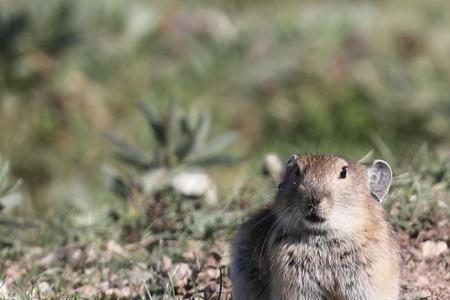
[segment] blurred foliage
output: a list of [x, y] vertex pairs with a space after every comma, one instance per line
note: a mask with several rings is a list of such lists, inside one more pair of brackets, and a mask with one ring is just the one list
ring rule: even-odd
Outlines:
[[[238, 136], [236, 132], [229, 131], [216, 137], [210, 137], [211, 119], [210, 115], [204, 112], [191, 111], [187, 113], [180, 110], [176, 103], [172, 101], [165, 112], [157, 112], [145, 102], [140, 102], [139, 107], [144, 117], [153, 138], [153, 147], [148, 150], [143, 150], [112, 133], [106, 134], [114, 146], [116, 158], [123, 163], [122, 173], [110, 165], [104, 165], [103, 170], [107, 185], [118, 196], [132, 204], [111, 212], [112, 217], [124, 224], [125, 236], [128, 240], [135, 238], [140, 239], [143, 231], [151, 227], [153, 231], [163, 231], [175, 232], [198, 225], [198, 219], [202, 224], [205, 220], [192, 213], [198, 207], [207, 204], [212, 207], [217, 205], [217, 187], [204, 169], [216, 165], [231, 165], [239, 160], [236, 156], [225, 152]], [[196, 233], [205, 232], [204, 228], [197, 228]], [[193, 199], [202, 199], [194, 202]], [[191, 234], [195, 231], [189, 230]]]
[[[334, 152], [355, 160], [374, 147], [376, 156], [381, 156], [393, 164], [396, 177], [386, 208], [396, 228], [414, 236], [448, 218], [450, 117], [450, 53], [450, 2], [375, 1], [368, 3], [349, 1], [234, 1], [214, 0], [207, 3], [199, 1], [39, 0], [2, 0], [0, 4], [0, 152], [11, 161], [11, 174], [23, 181], [31, 196], [30, 215], [46, 222], [0, 227], [0, 259], [29, 259], [31, 270], [23, 271], [25, 282], [34, 285], [43, 273], [50, 277], [55, 294], [68, 289], [61, 272], [53, 272], [35, 266], [35, 257], [43, 257], [54, 245], [78, 244], [82, 246], [99, 244], [98, 253], [111, 252], [105, 241], [116, 240], [137, 251], [137, 261], [152, 262], [152, 282], [168, 281], [159, 276], [157, 257], [166, 252], [174, 259], [182, 255], [180, 245], [192, 239], [206, 240], [228, 237], [247, 214], [272, 199], [274, 191], [271, 183], [257, 175], [264, 155], [271, 151], [283, 157], [299, 152]], [[101, 179], [100, 166], [114, 163], [114, 155], [126, 164], [119, 165], [119, 175], [145, 173], [160, 168], [176, 169], [204, 161], [218, 161], [235, 152], [247, 153], [248, 159], [237, 167], [209, 169], [220, 192], [214, 208], [163, 191], [142, 195], [129, 188], [130, 182], [124, 181], [130, 202], [112, 201]], [[7, 163], [0, 164], [0, 203], [12, 186]], [[130, 267], [131, 259], [121, 255], [117, 266], [99, 258], [98, 269]], [[234, 149], [226, 152], [221, 148], [233, 139], [233, 134], [219, 135], [230, 130], [242, 136]], [[61, 265], [74, 263], [64, 255], [53, 270], [62, 270]], [[164, 290], [151, 291], [156, 298], [172, 291], [168, 283]], [[21, 299], [28, 299], [27, 287], [20, 288], [16, 290]], [[85, 273], [76, 284], [74, 288], [91, 281]], [[137, 111], [138, 99], [147, 99], [146, 104]], [[10, 267], [0, 262], [0, 274]], [[104, 138], [104, 132], [115, 132], [109, 140]], [[178, 99], [176, 107], [166, 99]], [[192, 113], [210, 111], [212, 116]], [[149, 124], [154, 138], [148, 139]], [[83, 270], [76, 263], [73, 272]]]
[[438, 223], [448, 219], [450, 215], [450, 156], [447, 154], [432, 155], [427, 146], [422, 146], [417, 152], [404, 173], [398, 174], [394, 179], [391, 195], [386, 207], [391, 221], [397, 230], [402, 230], [408, 232], [411, 236], [415, 237], [422, 231], [438, 227]]
[[[144, 102], [140, 102], [139, 107], [152, 134], [155, 146], [149, 151], [145, 151], [130, 144], [124, 139], [119, 137], [112, 133], [106, 134], [115, 147], [115, 153], [118, 160], [123, 162], [139, 172], [139, 177], [149, 177], [136, 179], [131, 183], [126, 183], [123, 177], [117, 175], [110, 168], [108, 181], [112, 190], [124, 198], [129, 197], [134, 185], [143, 181], [152, 181], [146, 186], [154, 186], [149, 192], [150, 196], [158, 191], [165, 189], [169, 184], [172, 178], [186, 169], [196, 169], [198, 173], [202, 168], [217, 165], [231, 165], [239, 160], [233, 155], [224, 153], [227, 147], [237, 139], [237, 133], [231, 131], [211, 139], [209, 138], [211, 123], [209, 114], [192, 111], [188, 114], [181, 112], [175, 102], [171, 102], [166, 113], [156, 114], [154, 110]], [[140, 187], [141, 192], [144, 187]]]
[[[434, 148], [443, 148], [450, 139], [450, 95], [447, 87], [450, 76], [450, 41], [447, 37], [449, 4], [443, 2], [421, 3], [375, 1], [371, 3], [270, 1], [261, 6], [258, 2], [214, 1], [207, 4], [196, 1], [179, 2], [173, 1], [66, 1], [21, 0], [0, 2], [0, 151], [13, 162], [13, 174], [23, 178], [33, 195], [33, 206], [40, 212], [46, 212], [56, 199], [66, 199], [65, 205], [80, 205], [87, 211], [91, 205], [102, 203], [106, 195], [98, 172], [111, 145], [101, 137], [105, 129], [135, 141], [145, 149], [155, 147], [157, 141], [147, 141], [147, 128], [135, 109], [137, 99], [149, 99], [154, 108], [167, 106], [166, 99], [178, 99], [180, 107], [211, 111], [213, 120], [212, 134], [230, 129], [239, 131], [243, 137], [237, 148], [251, 154], [248, 166], [254, 170], [267, 150], [286, 155], [295, 152], [315, 151], [334, 152], [357, 158], [371, 148], [389, 149], [393, 157], [413, 153], [424, 141]], [[232, 171], [220, 171], [221, 185]], [[75, 196], [84, 201], [72, 201]], [[218, 187], [227, 191], [227, 185]]]
[[69, 128], [73, 119], [69, 118], [68, 104], [58, 84], [60, 73], [67, 52], [79, 42], [79, 29], [75, 24], [73, 18], [72, 4], [68, 2], [50, 3], [45, 10], [41, 4], [33, 1], [4, 2], [0, 3], [0, 128], [2, 137], [1, 148], [14, 162], [14, 171], [25, 178], [30, 187], [37, 189], [40, 185], [46, 185], [56, 175], [55, 167], [60, 165], [55, 159], [60, 138], [72, 136], [72, 132]]
[[22, 198], [21, 194], [16, 192], [17, 189], [21, 182], [20, 180], [12, 182], [10, 176], [9, 172], [10, 170], [10, 166], [8, 161], [2, 161], [0, 156], [0, 213], [4, 210], [11, 210], [15, 206], [16, 206], [21, 202]]
[[211, 122], [209, 114], [200, 114], [193, 112], [189, 115], [180, 113], [179, 109], [174, 102], [171, 103], [167, 112], [159, 116], [144, 102], [140, 102], [140, 108], [153, 135], [155, 143], [155, 147], [148, 153], [153, 153], [152, 157], [145, 152], [129, 144], [124, 140], [110, 133], [109, 137], [116, 147], [116, 155], [118, 159], [138, 169], [145, 170], [149, 170], [162, 167], [176, 167], [185, 164], [194, 166], [224, 164], [232, 163], [236, 160], [233, 156], [222, 153], [237, 137], [236, 132], [228, 132], [211, 140], [207, 140], [209, 137]]

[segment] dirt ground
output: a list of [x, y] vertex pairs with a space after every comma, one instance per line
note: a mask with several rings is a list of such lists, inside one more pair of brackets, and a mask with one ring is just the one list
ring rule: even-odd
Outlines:
[[[442, 300], [450, 299], [450, 253], [448, 249], [448, 245], [450, 241], [450, 223], [447, 219], [439, 223], [437, 227], [429, 230], [420, 232], [417, 237], [410, 237], [407, 233], [403, 232], [398, 233], [402, 262], [401, 289], [401, 294], [400, 299], [409, 300], [429, 299]], [[216, 276], [217, 280], [210, 280], [208, 287], [207, 299], [231, 299], [231, 286], [228, 277], [220, 277]], [[215, 252], [217, 248], [207, 255], [207, 263], [216, 271], [215, 263], [211, 263], [211, 259], [216, 259], [218, 264], [223, 259], [222, 255], [229, 256], [229, 250]]]
[[[121, 245], [114, 241], [102, 242], [96, 246], [78, 243], [70, 244], [47, 253], [41, 249], [29, 249], [26, 255], [0, 262], [5, 275], [0, 281], [0, 299], [7, 299], [19, 288], [31, 295], [31, 299], [79, 299], [79, 297], [103, 299], [231, 299], [232, 286], [228, 276], [230, 261], [230, 240], [217, 241], [205, 250], [205, 241], [193, 240], [187, 242], [185, 250], [179, 258], [171, 259], [168, 255], [162, 254], [157, 258], [147, 252], [151, 239], [140, 244]], [[450, 299], [450, 253], [448, 247], [450, 240], [450, 220], [442, 220], [434, 228], [421, 232], [416, 236], [411, 236], [405, 232], [398, 233], [402, 259], [401, 299], [437, 299], [441, 300]], [[148, 263], [150, 256], [160, 262]]]
[[401, 253], [403, 262], [401, 287], [402, 291], [402, 295], [401, 299], [450, 299], [450, 256], [448, 248], [450, 233], [450, 224], [448, 220], [443, 220], [435, 228], [425, 231], [420, 232], [418, 236], [414, 238], [409, 237], [407, 233], [399, 233], [398, 237], [401, 248]]

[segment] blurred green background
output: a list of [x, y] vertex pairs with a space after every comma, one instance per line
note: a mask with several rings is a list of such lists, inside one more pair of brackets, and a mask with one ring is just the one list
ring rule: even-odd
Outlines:
[[[114, 132], [135, 144], [148, 147], [153, 142], [137, 104], [141, 99], [161, 111], [166, 110], [169, 101], [174, 100], [185, 110], [209, 111], [212, 115], [212, 132], [218, 133], [233, 129], [241, 134], [232, 151], [247, 157], [242, 164], [249, 174], [258, 172], [264, 153], [275, 152], [285, 158], [289, 153], [312, 152], [334, 152], [356, 160], [372, 149], [393, 163], [413, 154], [422, 143], [447, 152], [450, 138], [450, 4], [446, 2], [375, 1], [370, 4], [357, 2], [289, 1], [150, 1], [80, 0], [74, 1], [1, 0], [0, 5], [0, 153], [11, 162], [13, 175], [22, 179], [29, 195], [26, 210], [40, 217], [47, 217], [61, 206], [79, 206], [88, 209], [93, 205], [100, 205], [113, 196], [102, 181], [101, 165], [113, 162], [112, 145], [104, 136], [105, 132]], [[223, 194], [233, 180], [234, 168], [218, 168], [213, 173]]]

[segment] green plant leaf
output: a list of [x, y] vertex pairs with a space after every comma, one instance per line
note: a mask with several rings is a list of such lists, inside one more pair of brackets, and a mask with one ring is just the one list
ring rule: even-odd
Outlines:
[[202, 148], [197, 151], [201, 156], [202, 154], [203, 153], [219, 153], [221, 152], [238, 138], [238, 133], [233, 131], [231, 131], [214, 138], [205, 144], [200, 147]]
[[8, 176], [10, 165], [9, 167], [9, 162], [6, 161], [1, 164], [0, 171], [0, 183], [5, 184], [7, 181], [7, 174]]
[[181, 162], [185, 160], [185, 159], [193, 149], [193, 140], [192, 136], [188, 138], [185, 138], [179, 142], [179, 143], [175, 152], [177, 157], [178, 162]]
[[169, 164], [174, 166], [177, 162], [177, 157], [176, 153], [177, 145], [182, 137], [181, 132], [181, 127], [182, 117], [179, 116], [177, 107], [175, 101], [171, 101], [169, 105], [169, 110], [167, 118], [167, 138], [166, 136], [167, 141], [167, 145]]
[[147, 169], [151, 168], [152, 164], [151, 159], [141, 150], [133, 146], [124, 140], [118, 137], [112, 133], [107, 133], [106, 136], [114, 145], [116, 147], [115, 152], [117, 159], [130, 164], [137, 168], [142, 169]]
[[129, 184], [120, 176], [117, 170], [112, 167], [108, 165], [104, 165], [102, 168], [102, 172], [106, 183], [112, 192], [119, 196], [120, 198], [124, 199], [128, 199], [131, 193], [131, 189]]
[[7, 194], [12, 192], [16, 190], [21, 184], [22, 182], [21, 180], [17, 180], [17, 181], [4, 187], [3, 189], [3, 186], [0, 190], [0, 197]]
[[9, 176], [10, 165], [8, 161], [6, 161], [0, 164], [0, 197], [7, 195], [7, 194], [12, 192], [21, 184], [21, 180], [17, 180], [16, 182], [10, 183], [9, 180], [8, 176]]
[[178, 159], [178, 163], [184, 161], [187, 156], [191, 153], [194, 147], [195, 140], [194, 137], [194, 130], [195, 130], [192, 125], [192, 117], [187, 119], [182, 117], [181, 122], [181, 133], [182, 139], [181, 137], [177, 145], [175, 152]]
[[242, 160], [242, 158], [239, 158], [231, 155], [223, 154], [215, 154], [217, 155], [212, 154], [214, 155], [205, 156], [201, 156], [195, 157], [186, 162], [187, 165], [194, 166], [201, 166], [206, 167], [216, 165], [230, 165], [238, 162]]
[[0, 210], [10, 210], [17, 206], [22, 202], [23, 196], [19, 193], [11, 193], [13, 194], [9, 194], [0, 198], [1, 209]]
[[205, 143], [208, 137], [210, 131], [211, 123], [211, 118], [210, 114], [206, 113], [202, 113], [204, 114], [201, 114], [198, 120], [197, 125], [195, 129], [194, 146], [195, 150], [202, 146], [201, 145]]
[[361, 158], [358, 161], [358, 163], [365, 163], [369, 161], [370, 161], [370, 160], [373, 156], [374, 151], [372, 150], [371, 150]]
[[160, 121], [149, 106], [149, 105], [145, 103], [141, 100], [138, 105], [148, 124], [151, 129], [156, 140], [161, 146], [165, 146], [167, 142], [166, 131], [164, 124]]

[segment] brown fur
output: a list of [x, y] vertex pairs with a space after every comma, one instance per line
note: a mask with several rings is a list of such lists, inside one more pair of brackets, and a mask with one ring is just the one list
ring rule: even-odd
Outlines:
[[[310, 300], [323, 299], [370, 299], [383, 300], [397, 299], [398, 295], [399, 258], [395, 239], [391, 227], [385, 220], [383, 208], [371, 195], [366, 166], [332, 155], [306, 155], [295, 158], [294, 164], [288, 165], [285, 176], [273, 205], [261, 211], [243, 224], [236, 238], [233, 257], [232, 276], [235, 299], [306, 299]], [[338, 177], [344, 167], [347, 167], [347, 176], [343, 178]]]

